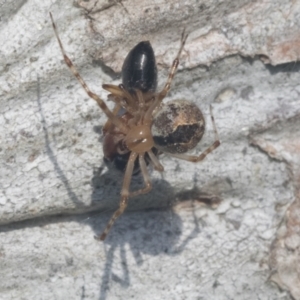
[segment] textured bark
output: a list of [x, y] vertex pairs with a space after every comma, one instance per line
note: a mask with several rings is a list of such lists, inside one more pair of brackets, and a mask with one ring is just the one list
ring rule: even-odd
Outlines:
[[[299, 83], [300, 1], [252, 1], [246, 0], [216, 1], [135, 1], [98, 1], [56, 2], [25, 1], [0, 1], [0, 97], [0, 232], [0, 285], [1, 299], [78, 299], [127, 299], [131, 297], [150, 299], [300, 299], [300, 245], [299, 233], [300, 174], [299, 140], [300, 116]], [[86, 95], [63, 61], [49, 18], [49, 10], [53, 15], [64, 46], [90, 88], [105, 100], [107, 94], [100, 88], [103, 83], [119, 84], [119, 74], [124, 58], [130, 49], [141, 40], [150, 40], [155, 52], [159, 71], [159, 87], [164, 84], [172, 61], [177, 52], [183, 27], [190, 33], [168, 99], [186, 99], [198, 104], [206, 118], [207, 132], [195, 152], [200, 153], [214, 141], [209, 115], [209, 103], [213, 106], [215, 118], [222, 144], [200, 164], [192, 164], [162, 155], [161, 161], [165, 168], [163, 175], [151, 171], [153, 189], [149, 194], [131, 199], [128, 211], [116, 224], [104, 245], [92, 237], [101, 231], [118, 204], [122, 175], [103, 166], [101, 129], [106, 119], [93, 100]], [[142, 183], [136, 176], [133, 180], [133, 190]]]

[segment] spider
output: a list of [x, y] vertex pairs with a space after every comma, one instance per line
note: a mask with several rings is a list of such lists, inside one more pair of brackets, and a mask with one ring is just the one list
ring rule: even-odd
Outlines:
[[[115, 211], [101, 235], [96, 237], [96, 239], [104, 240], [118, 217], [122, 215], [128, 204], [129, 198], [142, 194], [148, 193], [152, 188], [150, 177], [146, 166], [151, 163], [157, 171], [163, 172], [164, 168], [157, 157], [162, 152], [174, 157], [191, 162], [198, 162], [203, 160], [206, 156], [220, 145], [219, 139], [211, 107], [210, 105], [210, 113], [216, 141], [198, 156], [184, 154], [189, 150], [195, 148], [203, 136], [205, 129], [205, 121], [201, 111], [195, 104], [186, 100], [178, 100], [162, 103], [170, 89], [171, 83], [178, 67], [179, 59], [188, 35], [183, 31], [181, 38], [181, 44], [177, 55], [174, 60], [166, 82], [163, 89], [159, 92], [156, 91], [157, 85], [157, 70], [153, 48], [148, 41], [143, 41], [136, 45], [128, 54], [123, 64], [122, 71], [122, 85], [103, 84], [102, 87], [109, 92], [108, 99], [115, 103], [114, 110], [110, 110], [102, 99], [91, 91], [67, 55], [61, 41], [51, 13], [50, 14], [53, 28], [65, 62], [90, 98], [94, 99], [109, 119], [103, 127], [104, 140], [103, 145], [104, 159], [114, 164], [116, 168], [125, 172], [121, 192], [119, 208]], [[130, 185], [132, 177], [135, 172], [141, 172], [145, 186], [137, 191], [130, 192]]]

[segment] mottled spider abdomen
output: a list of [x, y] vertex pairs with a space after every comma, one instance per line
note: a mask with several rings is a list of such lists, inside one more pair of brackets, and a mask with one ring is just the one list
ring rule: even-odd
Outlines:
[[122, 71], [122, 82], [126, 90], [132, 93], [135, 90], [139, 90], [143, 92], [155, 91], [157, 86], [157, 70], [155, 58], [153, 49], [151, 45], [148, 41], [143, 41], [136, 45], [128, 54], [123, 64]]
[[193, 148], [200, 142], [205, 130], [205, 121], [203, 115], [200, 110], [195, 104], [185, 100], [173, 100], [163, 105], [154, 118], [151, 131], [152, 131], [153, 139], [157, 148], [163, 151], [176, 154], [184, 153]]

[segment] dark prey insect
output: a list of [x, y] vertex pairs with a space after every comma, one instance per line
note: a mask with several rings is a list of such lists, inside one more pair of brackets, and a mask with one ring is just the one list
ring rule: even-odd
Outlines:
[[[187, 38], [186, 32], [182, 32], [181, 44], [177, 55], [173, 63], [164, 87], [160, 92], [156, 92], [157, 84], [157, 71], [154, 53], [151, 44], [147, 41], [140, 42], [128, 53], [122, 68], [122, 83], [118, 86], [103, 83], [102, 87], [110, 93], [108, 97], [116, 104], [111, 112], [104, 101], [90, 90], [65, 52], [50, 12], [53, 27], [66, 64], [80, 83], [89, 97], [95, 100], [106, 115], [108, 119], [103, 129], [104, 138], [103, 149], [105, 160], [111, 162], [119, 169], [125, 171], [119, 207], [114, 213], [103, 232], [98, 238], [104, 240], [117, 218], [123, 213], [127, 206], [129, 198], [142, 194], [148, 193], [152, 187], [146, 164], [152, 163], [156, 171], [162, 172], [164, 169], [158, 159], [158, 153], [163, 152], [171, 156], [192, 162], [199, 162], [220, 145], [218, 135], [211, 108], [210, 113], [215, 135], [215, 142], [198, 156], [184, 154], [189, 150], [195, 148], [203, 136], [205, 129], [205, 120], [199, 108], [194, 104], [185, 100], [176, 100], [163, 104], [162, 100], [166, 97], [179, 63], [179, 58]], [[129, 190], [133, 173], [140, 171], [145, 184], [144, 188], [131, 192]], [[121, 114], [122, 109], [126, 112]]]

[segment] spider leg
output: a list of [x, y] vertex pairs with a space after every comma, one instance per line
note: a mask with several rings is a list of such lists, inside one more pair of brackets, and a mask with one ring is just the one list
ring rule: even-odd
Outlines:
[[188, 34], [185, 33], [185, 28], [182, 33], [181, 40], [181, 44], [177, 55], [173, 62], [167, 81], [163, 89], [159, 94], [159, 97], [160, 101], [164, 98], [170, 89], [171, 83], [177, 70], [179, 63], [179, 59], [186, 41]]
[[176, 154], [165, 152], [168, 155], [175, 157], [179, 159], [188, 161], [193, 162], [197, 162], [201, 161], [210, 153], [214, 150], [220, 145], [220, 141], [218, 140], [217, 140], [209, 147], [198, 156], [189, 155], [183, 154]]
[[157, 157], [156, 157], [152, 151], [153, 150], [151, 150], [147, 151], [147, 152], [154, 166], [155, 170], [160, 171], [158, 172], [162, 172], [164, 171], [164, 167], [163, 166], [159, 161]]
[[138, 155], [137, 153], [133, 152], [131, 152], [126, 168], [124, 179], [121, 191], [121, 198], [119, 207], [114, 213], [100, 237], [97, 236], [96, 238], [99, 239], [103, 241], [106, 237], [117, 218], [121, 215], [122, 215], [128, 204], [129, 195], [129, 189], [133, 171], [134, 165], [134, 163]]
[[124, 98], [126, 100], [126, 104], [128, 104], [124, 108], [130, 112], [130, 110], [134, 111], [134, 109], [137, 105], [135, 100], [129, 92], [125, 90], [125, 89], [122, 84], [118, 86], [110, 84], [104, 84], [103, 83], [102, 88], [108, 91], [112, 94], [120, 98]]
[[162, 91], [158, 93], [156, 98], [152, 105], [149, 108], [145, 116], [146, 120], [150, 116], [152, 116], [153, 111], [159, 106], [162, 101], [166, 96], [170, 89], [172, 81], [174, 77], [178, 67], [179, 63], [179, 59], [187, 39], [188, 35], [188, 34], [185, 33], [185, 28], [182, 33], [181, 40], [181, 44], [178, 52], [176, 57], [173, 61], [171, 69], [169, 73], [167, 81]]
[[49, 12], [52, 23], [53, 28], [60, 47], [65, 62], [84, 89], [89, 97], [95, 100], [99, 106], [106, 115], [123, 133], [127, 133], [128, 132], [128, 128], [127, 127], [122, 120], [113, 114], [109, 109], [103, 100], [89, 89], [87, 85], [79, 73], [70, 59], [66, 54], [58, 33], [57, 29], [52, 16], [51, 12]]
[[145, 187], [136, 191], [130, 193], [129, 196], [130, 197], [134, 197], [141, 194], [145, 194], [149, 192], [152, 188], [152, 186], [150, 178], [146, 165], [144, 158], [144, 154], [139, 154], [139, 163], [143, 178], [145, 183]]
[[130, 127], [130, 124], [134, 124], [141, 125], [143, 122], [143, 117], [145, 108], [145, 102], [142, 91], [138, 90], [135, 90], [135, 92], [138, 102], [138, 107], [134, 113], [133, 114], [134, 117], [131, 121], [130, 119], [129, 125]]
[[[104, 134], [110, 130], [113, 124], [111, 120], [109, 118], [103, 127], [102, 131], [103, 131]], [[116, 103], [114, 108], [113, 109], [112, 113], [115, 115], [117, 115], [120, 109], [121, 109], [121, 105], [118, 103]]]
[[201, 161], [210, 153], [217, 148], [220, 144], [219, 136], [217, 130], [213, 114], [212, 110], [212, 106], [210, 104], [210, 111], [211, 119], [213, 126], [214, 131], [215, 139], [214, 143], [199, 155], [197, 156], [182, 154], [177, 154], [169, 153], [165, 152], [166, 154], [180, 159], [185, 160], [192, 162], [197, 162]]

